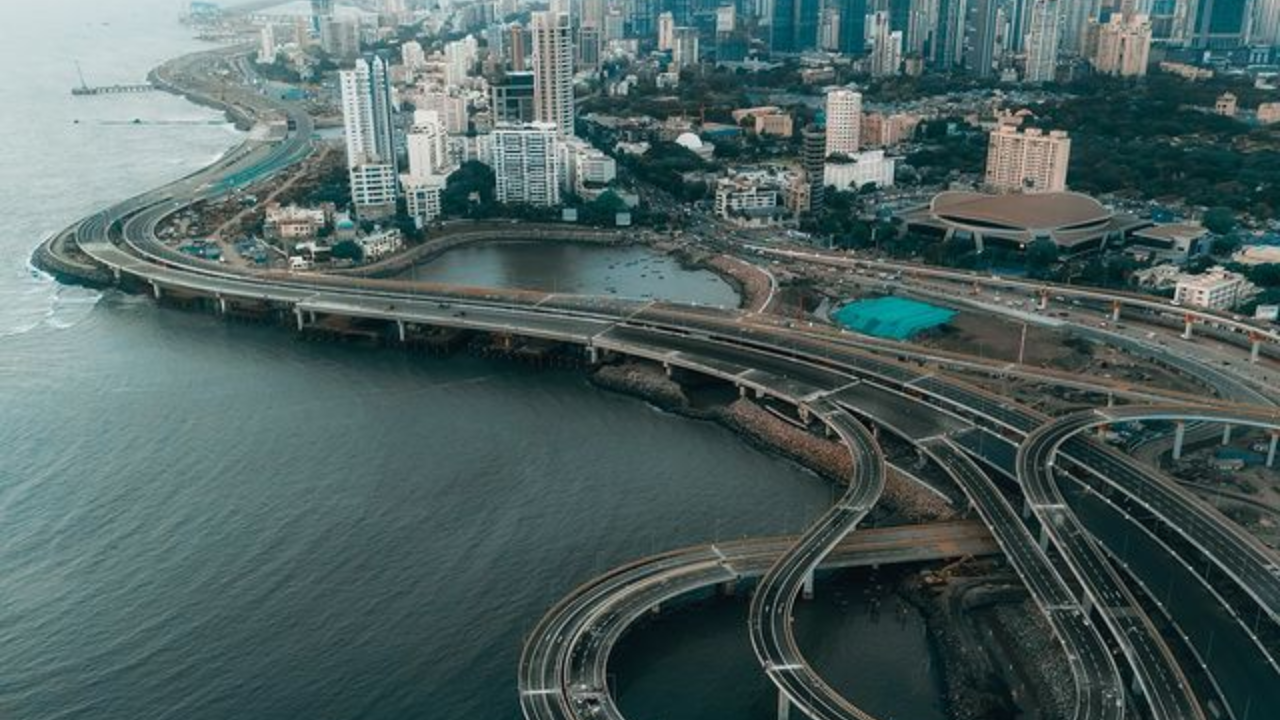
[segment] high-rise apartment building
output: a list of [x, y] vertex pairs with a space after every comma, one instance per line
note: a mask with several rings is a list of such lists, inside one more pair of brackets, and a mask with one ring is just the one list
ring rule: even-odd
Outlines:
[[990, 133], [985, 183], [992, 191], [1029, 193], [1060, 192], [1065, 190], [1071, 146], [1071, 140], [1065, 131], [1044, 132], [1038, 129], [1021, 130], [1009, 125], [1003, 125]]
[[851, 155], [859, 151], [862, 120], [862, 94], [844, 87], [827, 91], [825, 103], [826, 130], [825, 139], [825, 155]]
[[1124, 77], [1140, 77], [1146, 75], [1152, 39], [1152, 25], [1145, 15], [1122, 16], [1114, 13], [1108, 22], [1097, 27], [1097, 45], [1092, 63], [1098, 73]]
[[535, 12], [532, 17], [533, 64], [535, 80], [535, 115], [538, 122], [554, 124], [560, 136], [573, 136], [575, 132], [574, 123], [574, 101], [573, 78], [574, 56], [572, 44], [572, 31], [569, 15], [565, 13]]
[[324, 24], [333, 18], [334, 14], [334, 0], [311, 0], [310, 4], [311, 8], [311, 29], [314, 34], [319, 35]]
[[889, 13], [881, 11], [873, 14], [870, 19], [871, 25], [868, 33], [872, 43], [870, 59], [870, 74], [876, 78], [898, 75], [902, 62], [903, 32], [891, 30]]
[[388, 65], [383, 58], [375, 55], [356, 60], [354, 70], [340, 72], [340, 80], [345, 138], [353, 204], [358, 214], [367, 217], [383, 217], [394, 214], [397, 194], [396, 185], [397, 180], [392, 99]]
[[689, 27], [678, 27], [675, 31], [674, 41], [672, 49], [672, 64], [677, 69], [691, 66], [697, 64], [699, 51], [699, 34], [697, 28]]
[[859, 55], [865, 50], [866, 24], [868, 7], [867, 0], [839, 0], [838, 45], [839, 52], [848, 55]]
[[1059, 0], [1035, 0], [1030, 13], [1025, 45], [1026, 49], [1026, 64], [1024, 80], [1031, 83], [1052, 82], [1056, 76], [1059, 49], [1061, 9]]
[[772, 0], [773, 11], [770, 27], [770, 50], [776, 53], [798, 53], [815, 49], [818, 43], [818, 31], [821, 13], [821, 0]]
[[524, 28], [518, 23], [513, 23], [509, 28], [508, 34], [507, 53], [508, 65], [513, 72], [522, 72], [526, 70], [526, 59], [528, 55], [528, 49], [527, 36]]
[[496, 198], [499, 202], [547, 206], [560, 204], [560, 166], [557, 150], [557, 127], [553, 124], [540, 122], [521, 125], [498, 125], [492, 134], [492, 165], [496, 179]]
[[420, 177], [447, 173], [451, 168], [450, 156], [448, 150], [448, 134], [444, 123], [436, 112], [427, 110], [419, 110], [414, 113], [414, 123], [407, 136], [406, 142], [410, 175]]

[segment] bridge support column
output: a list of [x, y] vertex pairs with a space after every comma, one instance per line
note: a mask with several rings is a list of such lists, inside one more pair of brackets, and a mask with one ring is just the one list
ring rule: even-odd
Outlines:
[[226, 315], [228, 311], [228, 304], [225, 298], [221, 297], [218, 297], [218, 312], [222, 315]]
[[807, 600], [814, 599], [814, 571], [811, 570], [805, 575], [802, 588], [802, 597]]
[[789, 720], [791, 706], [789, 700], [785, 694], [780, 689], [778, 696], [778, 720]]
[[1251, 343], [1250, 358], [1250, 362], [1256, 365], [1259, 361], [1261, 345], [1262, 341], [1258, 339], [1253, 339]]
[[744, 385], [738, 385], [738, 387], [740, 398], [748, 398], [749, 394], [748, 388]]
[[304, 314], [301, 308], [295, 307], [294, 312], [296, 319], [297, 330], [300, 332], [305, 329]]
[[1190, 340], [1193, 336], [1193, 329], [1194, 319], [1189, 313], [1185, 317], [1185, 322], [1184, 331], [1181, 338]]
[[1266, 463], [1266, 467], [1271, 468], [1275, 467], [1275, 462], [1277, 454], [1277, 449], [1280, 444], [1280, 433], [1274, 431], [1271, 435]]
[[671, 364], [667, 362], [663, 362], [663, 366], [665, 373], [668, 378], [671, 378], [673, 374], [673, 368]]
[[402, 320], [396, 320], [399, 341], [402, 343], [406, 342], [406, 323]]
[[1042, 525], [1040, 529], [1039, 540], [1039, 544], [1042, 551], [1047, 551], [1049, 544], [1049, 535], [1046, 527]]
[[1047, 290], [1041, 290], [1039, 294], [1038, 309], [1042, 311], [1046, 310], [1048, 306], [1049, 294]]
[[1177, 421], [1175, 428], [1175, 434], [1172, 458], [1176, 461], [1180, 460], [1182, 456], [1186, 428], [1185, 421]]
[[599, 350], [593, 346], [589, 346], [586, 348], [587, 360], [588, 364], [593, 365], [599, 364], [600, 358]]
[[1024, 501], [1022, 505], [1022, 519], [1028, 519], [1032, 516], [1033, 512], [1029, 499], [1024, 496]]
[[1122, 304], [1118, 301], [1113, 301], [1112, 305], [1110, 318], [1113, 323], [1119, 322], [1121, 318], [1121, 312]]
[[729, 580], [719, 584], [719, 595], [726, 597], [733, 597], [736, 593], [737, 580]]
[[1226, 423], [1228, 424], [1224, 424], [1221, 444], [1225, 446], [1231, 442], [1231, 438], [1233, 427], [1230, 423]]
[[114, 282], [118, 285], [121, 281], [122, 277], [121, 270], [117, 267], [112, 267], [112, 273], [114, 278]]
[[162, 291], [161, 286], [157, 283], [153, 281], [152, 284], [153, 291], [153, 295], [156, 300], [160, 300], [162, 297]]
[[811, 418], [811, 414], [808, 407], [803, 405], [798, 406], [798, 412], [801, 419], [806, 425], [810, 423]]

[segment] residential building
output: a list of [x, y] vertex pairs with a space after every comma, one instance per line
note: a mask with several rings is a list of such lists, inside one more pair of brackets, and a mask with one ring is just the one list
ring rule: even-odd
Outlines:
[[410, 175], [421, 177], [438, 174], [446, 174], [452, 169], [448, 149], [447, 129], [435, 111], [419, 110], [414, 113], [414, 124], [407, 136], [406, 142]]
[[321, 50], [339, 63], [353, 60], [360, 55], [360, 28], [357, 22], [351, 20], [330, 18], [323, 23], [319, 33]]
[[1093, 66], [1099, 73], [1124, 77], [1139, 77], [1146, 76], [1152, 40], [1152, 26], [1147, 16], [1140, 15], [1128, 16], [1113, 14], [1108, 22], [1097, 27], [1097, 45], [1093, 58]]
[[1174, 301], [1182, 305], [1213, 310], [1229, 310], [1244, 302], [1256, 293], [1256, 289], [1243, 275], [1229, 271], [1221, 267], [1215, 267], [1202, 274], [1180, 276], [1175, 287]]
[[1004, 193], [1028, 193], [1061, 192], [1065, 190], [1071, 146], [1071, 140], [1066, 132], [1054, 130], [1047, 133], [1035, 128], [1024, 130], [1008, 125], [1003, 125], [990, 132], [985, 183], [989, 189]]
[[369, 217], [385, 216], [395, 212], [397, 171], [394, 132], [394, 114], [388, 65], [382, 57], [374, 55], [356, 61], [354, 70], [340, 72], [340, 82], [346, 146], [353, 204], [357, 213]]
[[720, 179], [716, 186], [714, 208], [717, 216], [743, 227], [762, 227], [772, 224], [786, 212], [781, 202], [781, 193], [777, 187], [762, 184], [758, 179], [747, 176]]
[[434, 221], [442, 215], [442, 195], [447, 183], [447, 177], [443, 175], [433, 175], [423, 176], [405, 175], [400, 178], [405, 197], [407, 214], [414, 219], [419, 229]]
[[413, 73], [426, 68], [426, 54], [421, 44], [416, 41], [410, 41], [405, 43], [401, 47], [401, 52], [402, 64]]
[[825, 102], [826, 132], [826, 147], [825, 152], [827, 156], [838, 154], [851, 155], [859, 150], [861, 142], [862, 110], [862, 94], [848, 88], [838, 88], [827, 91]]
[[[911, 139], [921, 121], [920, 116], [903, 113], [888, 115], [877, 113], [865, 113], [862, 120], [860, 143], [862, 147], [875, 148], [884, 148], [893, 147]], [[830, 128], [827, 133], [830, 137]]]
[[561, 179], [564, 187], [585, 199], [594, 199], [604, 192], [617, 176], [617, 164], [613, 158], [583, 140], [576, 138], [568, 138], [561, 143]]
[[568, 13], [534, 12], [532, 18], [533, 62], [535, 78], [535, 117], [537, 122], [554, 124], [558, 136], [574, 136], [574, 107], [572, 30]]
[[355, 242], [361, 249], [363, 262], [372, 262], [392, 254], [401, 249], [404, 245], [400, 230], [395, 228], [378, 229], [369, 234], [356, 238]]
[[1235, 117], [1238, 111], [1238, 97], [1232, 93], [1228, 92], [1218, 97], [1216, 101], [1214, 110], [1215, 114], [1226, 117]]
[[560, 167], [557, 150], [558, 127], [552, 123], [537, 122], [523, 125], [499, 125], [492, 134], [492, 165], [496, 178], [496, 194], [498, 202], [548, 206], [560, 204]]
[[699, 34], [697, 28], [689, 27], [677, 27], [675, 31], [672, 52], [672, 65], [677, 69], [691, 66], [697, 64], [699, 55]]
[[1259, 123], [1266, 125], [1275, 123], [1280, 121], [1280, 102], [1269, 102], [1267, 103], [1260, 103], [1256, 112], [1256, 118]]
[[877, 78], [898, 75], [901, 69], [903, 36], [902, 32], [891, 30], [889, 12], [876, 12], [871, 17], [871, 26], [868, 31], [872, 45], [870, 59], [870, 74]]
[[1029, 16], [1029, 23], [1026, 39], [1026, 63], [1024, 81], [1031, 83], [1051, 82], [1055, 79], [1059, 52], [1061, 7], [1058, 0], [1032, 0], [1033, 4]]
[[444, 80], [446, 87], [455, 87], [463, 85], [473, 74], [475, 66], [478, 61], [478, 43], [474, 36], [469, 35], [462, 39], [449, 42], [444, 45]]

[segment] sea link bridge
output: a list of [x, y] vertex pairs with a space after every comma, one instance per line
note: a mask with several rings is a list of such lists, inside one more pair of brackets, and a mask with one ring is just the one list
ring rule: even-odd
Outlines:
[[[485, 334], [514, 343], [530, 338], [559, 345], [591, 364], [629, 356], [716, 380], [784, 409], [797, 426], [841, 444], [850, 459], [839, 497], [797, 537], [760, 538], [674, 550], [622, 566], [567, 592], [530, 634], [521, 657], [511, 659], [525, 718], [623, 718], [608, 684], [607, 662], [618, 639], [646, 612], [703, 588], [755, 583], [743, 632], [750, 640], [761, 673], [777, 688], [779, 717], [868, 720], [873, 715], [831, 687], [807, 661], [794, 636], [793, 608], [820, 588], [815, 579], [823, 569], [998, 554], [1017, 572], [1069, 662], [1076, 720], [1235, 718], [1253, 720], [1276, 717], [1280, 701], [1280, 555], [1160, 470], [1129, 457], [1090, 430], [1133, 420], [1173, 426], [1179, 451], [1188, 428], [1251, 429], [1269, 438], [1272, 463], [1280, 429], [1276, 390], [1187, 357], [1155, 358], [1208, 384], [1203, 398], [1092, 377], [1065, 376], [796, 322], [764, 313], [548, 293], [456, 288], [345, 276], [233, 269], [180, 254], [156, 238], [160, 222], [191, 205], [270, 178], [311, 154], [313, 122], [301, 109], [246, 92], [225, 97], [245, 117], [289, 116], [291, 131], [280, 141], [249, 141], [200, 172], [92, 215], [50, 238], [37, 250], [36, 262], [65, 280], [116, 286], [188, 307], [277, 319], [302, 333], [335, 318], [355, 320], [391, 345], [420, 343], [438, 328]], [[957, 524], [864, 528], [891, 475], [926, 483], [886, 460], [883, 441], [909, 444], [947, 483], [942, 489], [970, 518]], [[1058, 418], [964, 379], [973, 375], [1020, 377], [1091, 393], [1097, 407]], [[1142, 547], [1177, 568], [1184, 580], [1177, 599], [1153, 596], [1143, 563], [1127, 563], [1108, 526], [1151, 538]], [[1199, 655], [1185, 629], [1212, 621], [1219, 652]], [[1049, 294], [1087, 292], [1121, 308], [1155, 301], [1076, 288], [1047, 288]], [[1230, 318], [1198, 313], [1195, 323], [1239, 324]], [[1255, 328], [1248, 337], [1256, 344], [1275, 341]], [[823, 254], [814, 263], [840, 262]]]

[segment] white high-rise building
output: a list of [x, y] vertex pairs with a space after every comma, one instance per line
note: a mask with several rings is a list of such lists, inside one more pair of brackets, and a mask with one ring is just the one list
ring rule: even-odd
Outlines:
[[1020, 130], [1015, 126], [1003, 125], [990, 133], [985, 183], [988, 188], [996, 192], [1037, 193], [1065, 191], [1071, 146], [1071, 140], [1065, 131], [1051, 131], [1047, 133], [1037, 129]]
[[1099, 73], [1127, 77], [1138, 77], [1146, 75], [1152, 39], [1152, 26], [1147, 17], [1142, 15], [1124, 17], [1113, 13], [1109, 22], [1099, 26], [1097, 45], [1092, 64]]
[[1275, 45], [1280, 44], [1280, 0], [1254, 0], [1249, 35], [1250, 44], [1257, 45]]
[[680, 27], [675, 29], [674, 43], [672, 47], [672, 64], [677, 68], [683, 68], [697, 64], [699, 51], [699, 37], [697, 28], [687, 27]]
[[445, 174], [452, 169], [448, 148], [448, 133], [444, 123], [435, 111], [419, 110], [414, 113], [414, 124], [407, 136], [406, 142], [410, 175], [421, 177], [437, 174]]
[[463, 85], [472, 73], [478, 59], [478, 43], [474, 36], [469, 35], [463, 39], [446, 43], [444, 47], [444, 80], [447, 87], [454, 87]]
[[885, 77], [898, 75], [902, 62], [902, 52], [903, 36], [901, 32], [891, 30], [889, 13], [881, 11], [869, 16], [869, 25], [867, 32], [871, 42], [870, 72], [873, 77]]
[[560, 166], [557, 148], [557, 127], [553, 124], [539, 122], [521, 125], [499, 125], [492, 134], [492, 165], [496, 180], [496, 199], [502, 203], [513, 203], [543, 206], [554, 206], [560, 204]]
[[270, 64], [274, 62], [278, 51], [275, 28], [274, 24], [268, 23], [261, 28], [260, 35], [260, 43], [256, 61], [260, 64]]
[[837, 154], [851, 156], [859, 150], [861, 139], [862, 111], [862, 94], [846, 88], [838, 88], [827, 91], [825, 104], [826, 126], [825, 154], [829, 156]]
[[410, 41], [405, 43], [401, 47], [401, 53], [402, 63], [410, 72], [416, 72], [426, 67], [426, 54], [421, 44], [416, 41]]
[[341, 72], [340, 79], [345, 138], [353, 204], [357, 213], [365, 216], [382, 217], [394, 214], [397, 195], [397, 176], [391, 87], [387, 63], [381, 57], [371, 56], [356, 60], [355, 69]]
[[659, 15], [657, 20], [658, 48], [659, 51], [669, 51], [673, 49], [675, 41], [675, 32], [676, 26], [674, 16], [671, 12], [664, 12]]
[[572, 31], [569, 15], [565, 13], [535, 12], [532, 17], [531, 28], [533, 49], [532, 62], [535, 75], [535, 117], [540, 122], [555, 124], [559, 136], [574, 136], [574, 101], [573, 78], [574, 56], [572, 44]]
[[1061, 8], [1058, 0], [1033, 0], [1033, 5], [1031, 9], [1025, 45], [1026, 49], [1026, 68], [1024, 80], [1031, 83], [1052, 82], [1055, 78], [1059, 51]]

